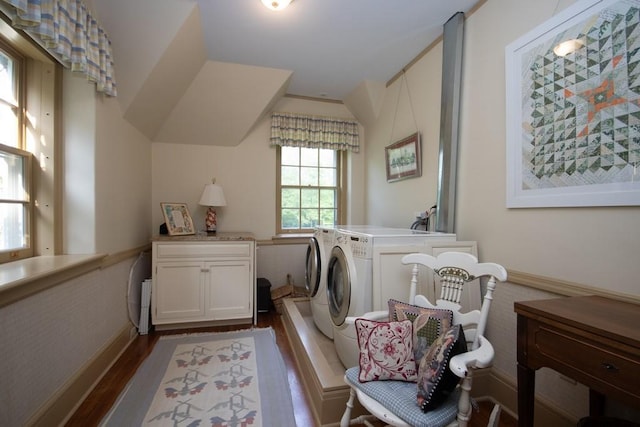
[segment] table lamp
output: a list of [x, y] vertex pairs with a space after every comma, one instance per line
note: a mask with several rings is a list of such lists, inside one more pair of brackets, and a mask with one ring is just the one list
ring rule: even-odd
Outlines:
[[215, 207], [226, 206], [226, 202], [222, 188], [219, 185], [215, 184], [215, 179], [213, 179], [211, 184], [205, 184], [199, 203], [199, 205], [206, 206], [208, 207], [205, 222], [206, 226], [206, 230], [209, 234], [217, 231], [217, 220]]

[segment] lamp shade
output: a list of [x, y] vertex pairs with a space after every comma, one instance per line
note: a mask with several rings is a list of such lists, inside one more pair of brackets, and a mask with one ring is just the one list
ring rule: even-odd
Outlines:
[[216, 184], [205, 184], [199, 203], [199, 205], [206, 206], [226, 206], [226, 202], [223, 191], [222, 187]]

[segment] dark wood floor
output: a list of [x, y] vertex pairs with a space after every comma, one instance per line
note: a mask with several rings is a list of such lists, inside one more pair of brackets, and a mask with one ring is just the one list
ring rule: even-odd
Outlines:
[[[84, 427], [97, 426], [100, 421], [109, 410], [120, 393], [134, 374], [139, 366], [149, 354], [160, 336], [166, 334], [191, 332], [194, 330], [179, 330], [175, 331], [153, 332], [144, 336], [138, 336], [135, 340], [125, 351], [76, 411], [65, 425]], [[288, 378], [292, 392], [296, 423], [298, 427], [311, 427], [315, 426], [308, 401], [298, 371], [280, 316], [276, 313], [260, 313], [258, 320], [258, 327], [272, 327], [275, 331], [277, 343], [285, 361], [288, 371]], [[486, 426], [491, 406], [487, 403], [481, 403], [479, 412], [474, 413], [470, 426], [475, 427]], [[198, 328], [197, 332], [214, 331], [225, 331], [243, 329], [251, 325]], [[514, 419], [506, 414], [502, 414], [499, 427], [515, 427], [516, 423]]]

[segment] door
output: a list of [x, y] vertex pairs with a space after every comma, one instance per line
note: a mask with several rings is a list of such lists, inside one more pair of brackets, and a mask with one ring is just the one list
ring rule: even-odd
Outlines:
[[319, 289], [321, 276], [321, 270], [323, 267], [321, 264], [321, 254], [318, 240], [314, 237], [312, 237], [309, 242], [306, 255], [305, 282], [305, 287], [309, 297], [315, 297]]
[[343, 250], [340, 246], [335, 246], [331, 252], [327, 273], [327, 296], [330, 315], [333, 322], [336, 326], [341, 326], [348, 315], [351, 296], [351, 275], [346, 256]]

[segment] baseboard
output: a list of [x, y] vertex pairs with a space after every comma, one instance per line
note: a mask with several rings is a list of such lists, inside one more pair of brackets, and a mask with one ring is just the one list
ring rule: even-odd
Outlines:
[[[478, 371], [474, 377], [472, 393], [476, 399], [488, 399], [500, 404], [503, 411], [517, 419], [517, 386], [514, 381], [493, 369]], [[534, 409], [535, 417], [535, 425], [562, 427], [575, 427], [578, 420], [548, 400], [536, 396]]]
[[131, 325], [126, 325], [113, 340], [109, 343], [90, 360], [72, 377], [37, 411], [30, 417], [25, 426], [36, 426], [49, 427], [55, 425], [62, 426], [84, 399], [132, 341], [131, 336]]

